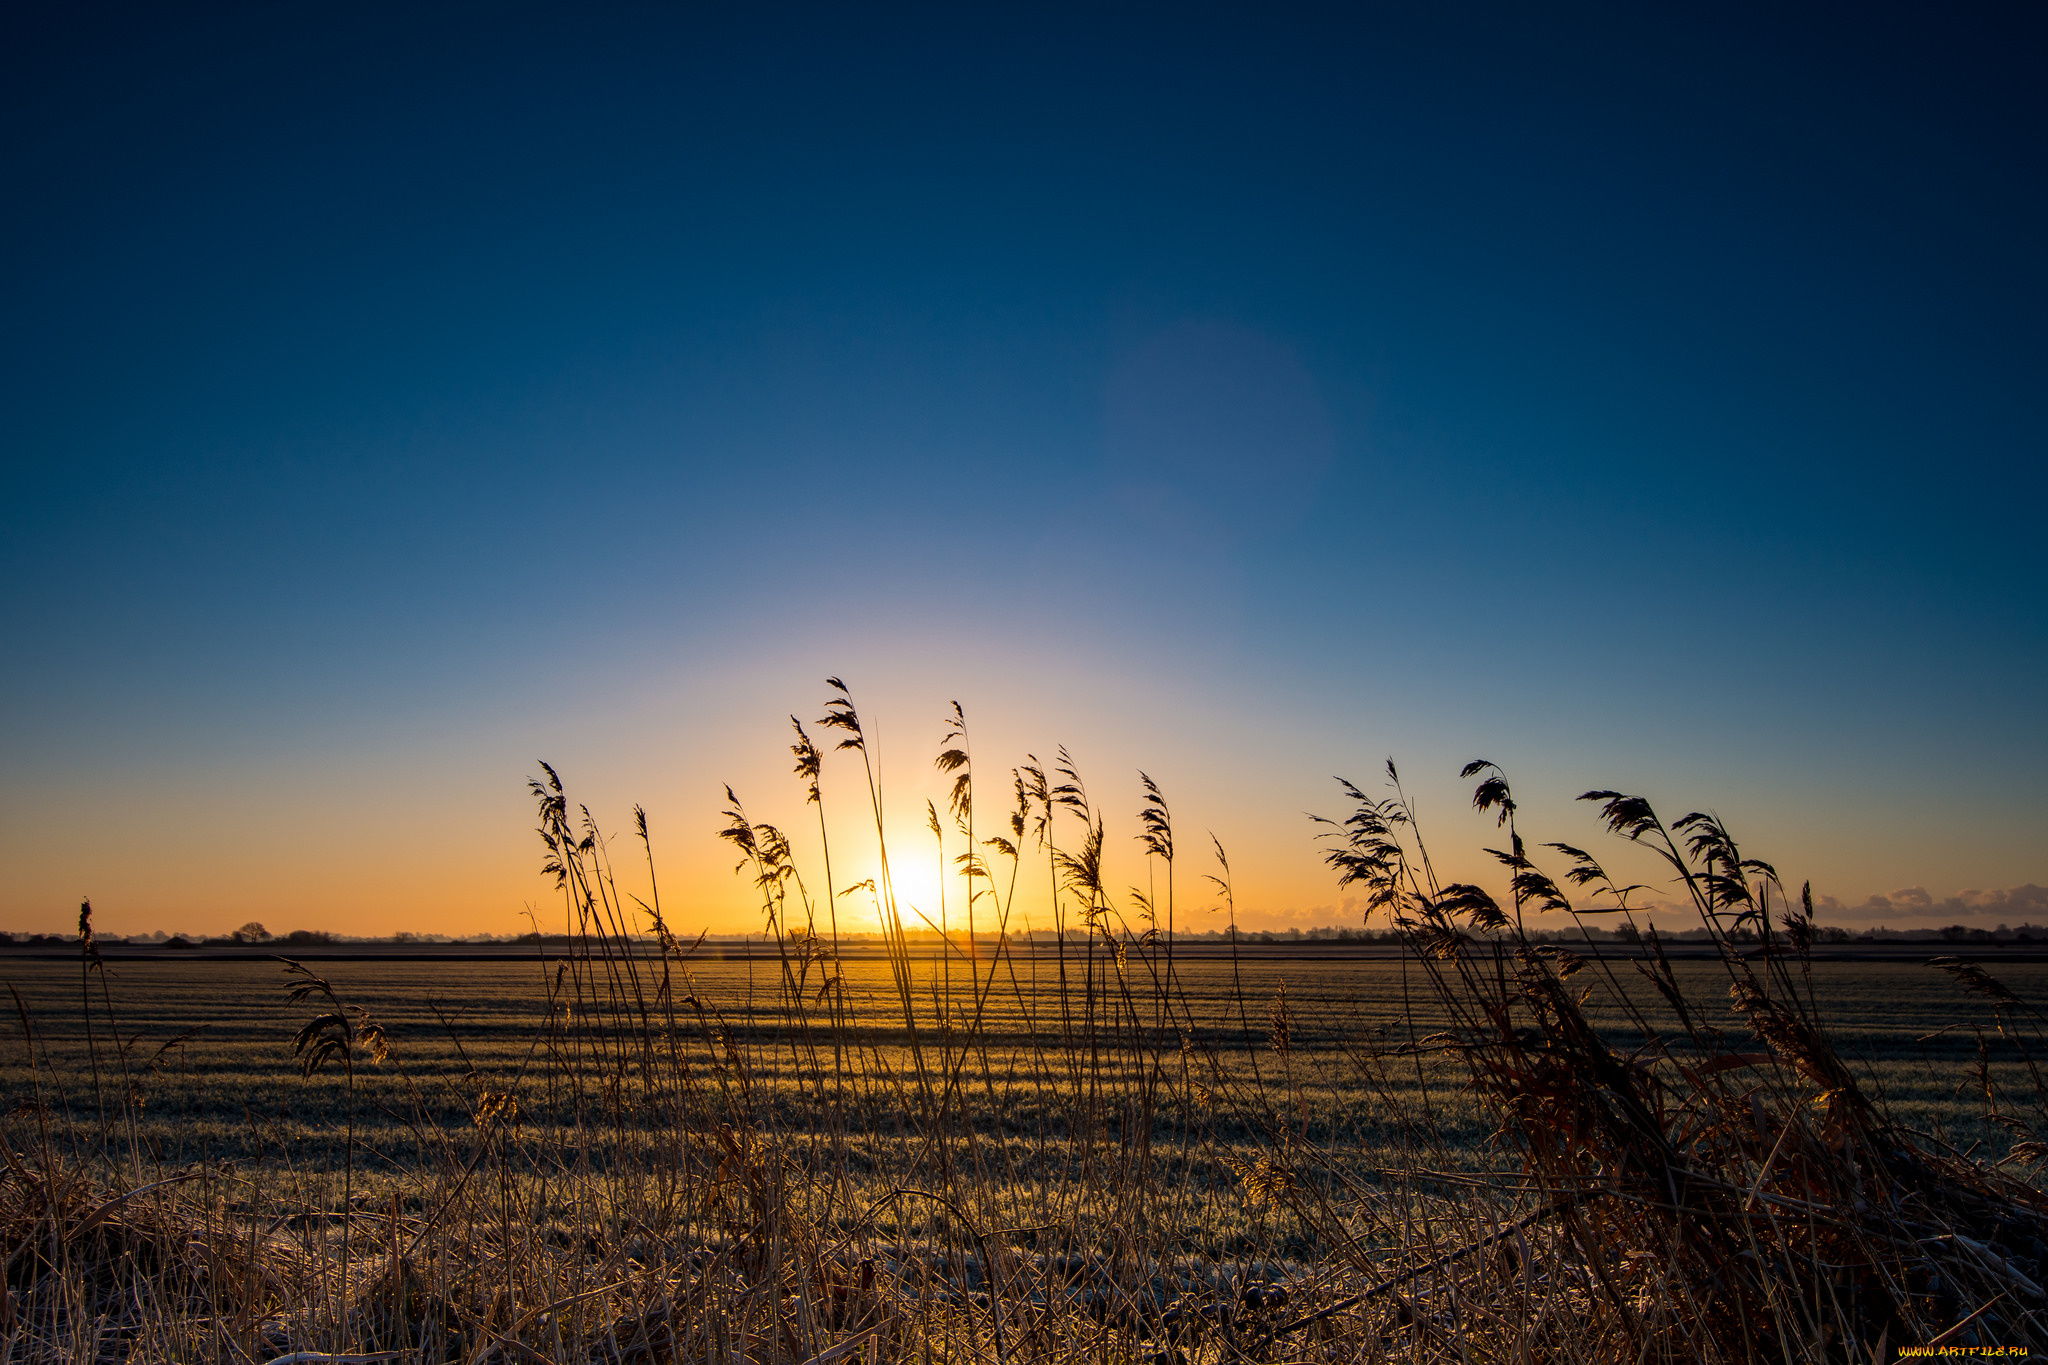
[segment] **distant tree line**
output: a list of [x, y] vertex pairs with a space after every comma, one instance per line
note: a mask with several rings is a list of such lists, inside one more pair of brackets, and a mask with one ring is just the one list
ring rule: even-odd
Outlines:
[[[253, 920], [228, 935], [210, 936], [157, 933], [131, 936], [97, 935], [97, 942], [107, 945], [153, 946], [171, 949], [265, 946], [290, 948], [341, 944], [515, 944], [562, 947], [572, 941], [564, 934], [477, 935], [458, 937], [401, 932], [388, 937], [343, 936], [327, 931], [300, 929], [276, 936]], [[1880, 927], [1857, 932], [1838, 926], [1816, 926], [1813, 939], [1822, 944], [1897, 942], [2023, 946], [2048, 943], [2048, 927], [2026, 923], [2014, 928], [2001, 923], [1992, 929], [1956, 925], [1898, 930]], [[1249, 931], [1226, 928], [1198, 933], [1180, 932], [1173, 939], [1182, 944], [1302, 945], [1398, 945], [1402, 935], [1393, 929], [1323, 927]], [[1640, 931], [1624, 923], [1612, 929], [1586, 928], [1531, 929], [1527, 936], [1535, 942], [1636, 941]], [[76, 944], [73, 935], [0, 933], [0, 946], [51, 948]], [[1682, 930], [1657, 930], [1659, 938], [1671, 942], [1708, 941], [1710, 931], [1699, 927]], [[1057, 930], [1008, 933], [1008, 942], [1055, 944], [1063, 935]], [[707, 935], [710, 943], [763, 942], [761, 934]], [[844, 943], [863, 944], [883, 941], [880, 934], [841, 934]], [[937, 933], [921, 931], [905, 934], [911, 943], [937, 944]], [[1756, 930], [1744, 927], [1731, 934], [1735, 942], [1758, 942]], [[1068, 943], [1086, 942], [1086, 930], [1065, 930]]]

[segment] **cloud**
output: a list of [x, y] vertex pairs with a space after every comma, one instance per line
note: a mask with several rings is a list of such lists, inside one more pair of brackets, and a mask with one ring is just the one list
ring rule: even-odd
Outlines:
[[2031, 883], [2002, 890], [1967, 889], [1938, 901], [1922, 886], [1901, 888], [1884, 895], [1874, 895], [1859, 904], [1849, 905], [1830, 895], [1816, 899], [1816, 918], [1825, 923], [1848, 921], [1893, 923], [1898, 921], [1935, 925], [1980, 921], [2018, 923], [2034, 919], [2048, 919], [2048, 889]]
[[[1359, 896], [1345, 896], [1336, 902], [1304, 907], [1259, 907], [1244, 911], [1240, 917], [1240, 927], [1249, 932], [1330, 927], [1383, 929], [1389, 926], [1377, 916], [1371, 926], [1364, 925], [1365, 905]], [[1218, 916], [1214, 923], [1183, 921], [1183, 928], [1190, 932], [1204, 932], [1211, 928], [1222, 928], [1225, 922]]]
[[[2007, 889], [1967, 889], [1938, 900], [1923, 886], [1904, 887], [1851, 905], [1831, 896], [1815, 897], [1816, 918], [1821, 924], [1884, 926], [1892, 928], [1939, 927], [1960, 923], [1969, 926], [2048, 924], [2048, 888], [2030, 883]], [[1348, 895], [1337, 902], [1301, 907], [1259, 907], [1240, 910], [1240, 927], [1249, 932], [1321, 927], [1361, 927], [1365, 909], [1363, 899]], [[1657, 900], [1639, 907], [1639, 919], [1646, 917], [1665, 932], [1697, 926], [1697, 916], [1691, 904]], [[1223, 926], [1219, 916], [1212, 922], [1183, 919], [1182, 930], [1196, 933]], [[1545, 919], [1537, 927], [1559, 928], [1565, 921]], [[1389, 927], [1377, 915], [1369, 928]], [[1595, 927], [1613, 927], [1595, 920]]]

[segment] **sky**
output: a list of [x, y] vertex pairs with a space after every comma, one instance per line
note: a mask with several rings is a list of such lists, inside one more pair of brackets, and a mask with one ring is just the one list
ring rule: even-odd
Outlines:
[[[1105, 818], [1113, 886], [1159, 885], [1134, 840], [1142, 769], [1172, 802], [1183, 923], [1215, 928], [1213, 835], [1247, 928], [1358, 923], [1303, 817], [1345, 813], [1336, 775], [1379, 793], [1391, 757], [1448, 872], [1485, 878], [1497, 834], [1456, 773], [1476, 757], [1508, 772], [1529, 838], [1571, 841], [1634, 868], [1577, 794], [1617, 787], [1671, 815], [1708, 808], [1844, 925], [2048, 920], [2043, 536], [2048, 292], [2048, 14], [2026, 6], [411, 6], [13, 6], [0, 16], [0, 272], [0, 557], [0, 813], [17, 853], [0, 885], [0, 929], [66, 931], [89, 895], [101, 930], [509, 933], [560, 922], [525, 783], [546, 759], [609, 837], [645, 806], [669, 918], [694, 929], [759, 930], [761, 908], [718, 837], [726, 787], [812, 859], [817, 825], [787, 751], [842, 677], [878, 740], [891, 846], [922, 913], [939, 899], [925, 810], [949, 705], [964, 707], [985, 811], [1007, 806], [1011, 767], [1067, 749]], [[824, 778], [837, 881], [873, 861], [856, 755], [832, 753]], [[1018, 902], [1044, 926], [1043, 873]]]

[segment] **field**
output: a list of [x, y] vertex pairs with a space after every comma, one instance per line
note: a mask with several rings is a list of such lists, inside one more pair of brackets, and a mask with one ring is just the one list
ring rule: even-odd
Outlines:
[[[1157, 1032], [1177, 1056], [1183, 1036], [1248, 1088], [1260, 1063], [1284, 1086], [1288, 1122], [1329, 1160], [1373, 1172], [1403, 1164], [1399, 1119], [1427, 1103], [1449, 1148], [1484, 1166], [1491, 1124], [1458, 1069], [1436, 1062], [1430, 1088], [1408, 1067], [1376, 1072], [1361, 1054], [1451, 1026], [1442, 1004], [1401, 961], [1248, 957], [1240, 964], [1208, 954], [1178, 962], [1174, 1018]], [[287, 977], [277, 962], [142, 961], [109, 968], [110, 1019], [96, 977], [89, 984], [111, 1093], [122, 1066], [107, 1038], [117, 1027], [137, 1095], [136, 1128], [156, 1171], [215, 1161], [318, 1183], [341, 1164], [350, 1084], [337, 1067], [302, 1078], [291, 1040], [312, 1012], [286, 1002]], [[475, 1095], [531, 1083], [534, 1041], [547, 1033], [549, 977], [557, 964], [530, 957], [502, 963], [338, 960], [312, 963], [337, 993], [381, 1026], [391, 1054], [384, 1064], [365, 1061], [355, 1078], [356, 1140], [368, 1156], [357, 1176], [369, 1188], [403, 1181], [432, 1157], [438, 1134], [473, 1126]], [[1997, 1029], [1993, 1013], [1920, 961], [1824, 961], [1811, 967], [1816, 998], [1833, 1042], [1904, 1125], [1958, 1151], [1997, 1140], [2006, 1130], [1983, 1120], [1976, 1028]], [[1063, 1143], [1070, 1063], [1060, 1056], [1058, 961], [1043, 950], [1021, 955], [989, 997], [962, 1085], [962, 1112], [989, 1130]], [[836, 1120], [818, 1108], [787, 1045], [775, 960], [709, 960], [679, 963], [682, 993], [713, 1004], [775, 1122], [794, 1133], [841, 1123], [870, 1143], [905, 1128], [905, 1108], [889, 1090], [854, 1084], [832, 1094], [849, 1109]], [[39, 1063], [33, 1076], [20, 1026], [9, 1031], [1, 1104], [14, 1113], [37, 1096], [82, 1124], [94, 1119], [92, 1067], [78, 964], [0, 960], [0, 980], [17, 992], [34, 1027]], [[886, 961], [849, 962], [845, 989], [864, 1054], [901, 1073], [912, 1069], [907, 1036]], [[2048, 1004], [2048, 963], [1998, 965], [1998, 979], [2027, 1002]], [[1619, 1051], [1641, 1047], [1642, 1034], [1599, 995], [1587, 1007]], [[1674, 971], [1693, 996], [1725, 994], [1725, 974], [1716, 962], [1678, 962]], [[927, 1014], [947, 991], [945, 962], [926, 957], [914, 969]], [[1989, 1064], [1994, 1083], [2008, 1090], [2028, 1084], [2019, 1055], [1999, 1046]], [[1176, 1082], [1158, 1136], [1170, 1140], [1198, 1122]], [[1272, 1010], [1284, 991], [1292, 1021], [1286, 1064], [1272, 1049]], [[1199, 1119], [1212, 1152], [1228, 1152], [1234, 1123], [1227, 1111]], [[967, 1033], [965, 966], [954, 963], [956, 1031]], [[685, 1054], [715, 1065], [694, 1030], [684, 1032]], [[1134, 1078], [1098, 1068], [1101, 1083], [1118, 1090]], [[1674, 1031], [1667, 1010], [1652, 1022]]]
[[[1259, 1355], [1257, 1332], [1285, 1325], [1260, 1296], [1314, 1303], [1502, 1231], [1542, 1204], [1520, 1144], [1457, 1055], [1414, 1043], [1459, 1028], [1459, 1012], [1416, 960], [1185, 956], [1166, 979], [1160, 956], [1069, 953], [1040, 949], [994, 960], [928, 957], [841, 963], [842, 1021], [783, 979], [783, 961], [651, 956], [493, 962], [314, 962], [333, 997], [287, 998], [306, 978], [264, 961], [0, 962], [22, 1011], [5, 1053], [4, 1097], [17, 1169], [108, 1169], [111, 1184], [176, 1190], [232, 1238], [311, 1278], [220, 1314], [163, 1315], [154, 1336], [109, 1337], [101, 1350], [192, 1358], [271, 1355], [308, 1343], [430, 1350], [432, 1358], [564, 1360], [578, 1351], [652, 1360], [691, 1353], [667, 1319], [648, 1337], [649, 1308], [747, 1245], [746, 1206], [777, 1186], [778, 1216], [806, 1229], [819, 1294], [849, 1299], [866, 1273], [869, 1306], [835, 1315], [779, 1294], [774, 1327], [703, 1328], [705, 1352], [815, 1357], [889, 1303], [954, 1355], [996, 1342], [975, 1316], [996, 1264], [1039, 1322], [1016, 1318], [1004, 1353], [1151, 1355], [1172, 1306], [1206, 1312], [1171, 1350]], [[1903, 1131], [1958, 1161], [2013, 1143], [1984, 1096], [2029, 1090], [2028, 1062], [1998, 1035], [1999, 1014], [1923, 963], [1818, 961], [1805, 967], [1812, 1007], [1863, 1088]], [[1623, 1056], [1687, 1029], [1628, 959], [1595, 965], [1583, 1012]], [[355, 1052], [307, 1075], [294, 1037], [332, 1003], [353, 1022]], [[384, 1328], [347, 1316], [325, 1276], [347, 1276], [342, 1227]], [[1719, 961], [1681, 961], [1670, 969], [1685, 998], [1726, 1001], [1729, 970]], [[605, 1318], [523, 1320], [514, 1302], [570, 1300], [607, 1285]], [[398, 1312], [374, 1288], [392, 1264], [442, 1267]], [[2011, 963], [1997, 977], [2022, 1003], [2048, 1000], [2048, 964]], [[487, 1284], [489, 1242], [525, 1279], [492, 1318]], [[1755, 1046], [1723, 1003], [1725, 1051]], [[607, 983], [635, 977], [652, 1019]], [[1389, 1319], [1368, 1341], [1394, 1351], [1401, 1323]], [[1429, 1293], [1400, 1297], [1412, 1333]], [[743, 1272], [724, 1291], [743, 1300], [760, 1286]], [[69, 1334], [53, 1314], [44, 1344]], [[907, 964], [909, 1012], [895, 973]]]
[[[1018, 771], [1008, 837], [976, 838], [965, 750], [946, 750], [962, 900], [1002, 924], [1031, 844], [1065, 940], [1011, 948], [998, 932], [916, 946], [882, 871], [864, 883], [886, 927], [880, 948], [839, 952], [780, 832], [732, 807], [725, 835], [753, 869], [767, 932], [754, 956], [726, 959], [685, 944], [665, 924], [643, 817], [644, 890], [622, 889], [610, 844], [551, 771], [532, 788], [571, 936], [524, 961], [145, 961], [100, 954], [85, 929], [74, 961], [5, 961], [18, 1019], [6, 1060], [0, 1361], [411, 1361], [495, 1365], [1097, 1360], [1167, 1365], [1316, 1361], [1888, 1361], [1906, 1347], [2000, 1348], [2008, 1359], [2048, 1341], [2046, 966], [2022, 962], [1852, 962], [1816, 957], [1812, 911], [1706, 815], [1664, 823], [1638, 797], [1594, 793], [1610, 831], [1661, 856], [1707, 937], [1674, 959], [1590, 854], [1562, 844], [1562, 883], [1526, 855], [1505, 778], [1481, 762], [1475, 805], [1499, 816], [1509, 896], [1436, 879], [1397, 791], [1328, 826], [1330, 865], [1399, 936], [1396, 960], [1177, 950], [1135, 891], [1120, 909], [1103, 886], [1104, 827], [1070, 766]], [[1164, 797], [1147, 783], [1140, 842], [1170, 900], [1175, 846]], [[1642, 957], [1536, 939], [1525, 925], [1633, 928]], [[819, 793], [820, 754], [799, 728], [798, 773]], [[824, 723], [862, 742], [843, 688]]]

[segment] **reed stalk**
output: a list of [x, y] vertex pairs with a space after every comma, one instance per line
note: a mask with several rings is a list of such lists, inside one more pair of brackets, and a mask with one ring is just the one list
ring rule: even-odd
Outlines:
[[[1211, 883], [1230, 934], [1220, 961], [1178, 944], [1173, 818], [1159, 785], [1139, 773], [1137, 842], [1145, 890], [1110, 896], [1120, 848], [1065, 748], [1012, 770], [1015, 804], [1002, 824], [977, 818], [965, 711], [946, 714], [935, 768], [949, 790], [926, 806], [942, 888], [924, 934], [891, 871], [876, 727], [835, 678], [819, 726], [839, 739], [829, 754], [794, 719], [796, 774], [819, 821], [822, 907], [783, 832], [727, 793], [724, 828], [763, 917], [746, 963], [721, 965], [670, 929], [645, 810], [632, 810], [644, 857], [614, 865], [598, 822], [546, 764], [531, 788], [564, 933], [536, 943], [535, 1025], [519, 1051], [465, 1034], [460, 1011], [434, 1011], [446, 1047], [370, 1013], [353, 986], [287, 963], [287, 1003], [314, 1008], [294, 1039], [308, 1107], [332, 1102], [333, 1144], [300, 1134], [232, 1172], [218, 1161], [146, 1181], [139, 1104], [173, 1102], [177, 1078], [128, 1063], [104, 962], [97, 1005], [121, 1060], [127, 1161], [109, 1102], [86, 919], [84, 990], [65, 972], [50, 1007], [78, 1013], [53, 1042], [15, 991], [22, 1049], [0, 1176], [0, 1361], [126, 1359], [672, 1362], [1146, 1361], [1158, 1365], [1386, 1359], [1813, 1361], [1882, 1358], [1901, 1345], [2039, 1346], [2048, 1332], [2048, 1202], [2031, 1173], [2048, 1154], [2041, 1014], [1977, 962], [1936, 962], [1989, 1016], [1950, 1026], [1970, 1043], [1968, 1121], [2013, 1143], [1981, 1156], [1907, 1124], [1835, 1036], [1815, 965], [1811, 893], [1794, 897], [1710, 815], [1664, 821], [1641, 797], [1588, 792], [1606, 831], [1663, 869], [1663, 888], [1624, 884], [1579, 844], [1533, 844], [1503, 769], [1468, 765], [1494, 880], [1445, 882], [1391, 763], [1386, 796], [1343, 785], [1350, 812], [1320, 825], [1332, 871], [1398, 939], [1402, 967], [1378, 1025], [1279, 981], [1240, 935], [1235, 880], [1220, 838]], [[866, 839], [829, 841], [823, 794], [839, 756], [859, 756], [875, 875], [839, 888]], [[853, 985], [866, 951], [839, 922], [839, 899], [865, 890], [878, 916], [877, 1008]], [[1044, 855], [1051, 940], [1016, 939], [1021, 890], [1032, 837]], [[1706, 934], [1707, 960], [1681, 964], [1645, 907], [1672, 895]], [[338, 1156], [338, 1192], [306, 1152]]]

